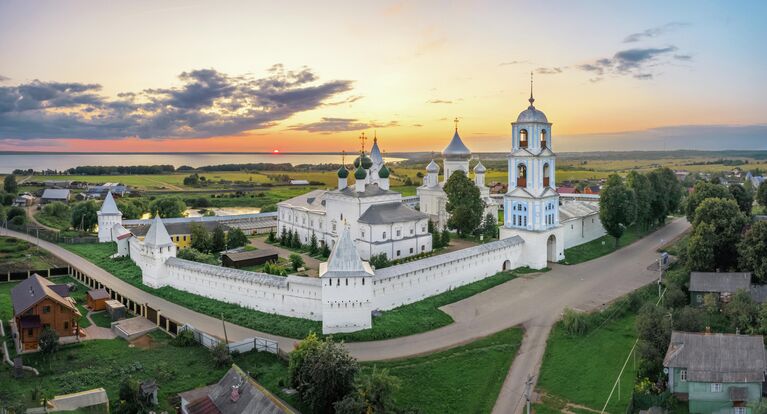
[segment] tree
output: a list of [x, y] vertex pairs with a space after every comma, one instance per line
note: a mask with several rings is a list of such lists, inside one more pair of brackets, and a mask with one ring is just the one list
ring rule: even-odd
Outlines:
[[296, 232], [293, 232], [292, 237], [290, 243], [290, 247], [295, 248], [293, 249], [298, 249], [302, 247], [299, 234], [298, 231], [294, 231]]
[[301, 255], [296, 253], [292, 253], [289, 257], [293, 270], [296, 271], [305, 265], [304, 260]]
[[732, 296], [730, 301], [724, 305], [722, 310], [724, 314], [729, 320], [731, 328], [742, 333], [755, 333], [757, 330], [757, 323], [759, 315], [759, 305], [754, 302], [748, 291], [744, 290], [740, 290]]
[[[688, 260], [691, 270], [702, 271], [713, 271], [717, 269], [728, 270], [737, 263], [737, 248], [741, 232], [746, 223], [746, 219], [733, 199], [707, 198], [699, 205], [694, 214], [693, 233], [688, 244]], [[704, 255], [712, 253], [708, 258]]]
[[41, 333], [38, 340], [40, 351], [44, 354], [51, 354], [55, 352], [58, 348], [59, 342], [59, 337], [57, 333], [49, 327], [45, 327]]
[[763, 302], [759, 308], [758, 319], [758, 323], [759, 333], [763, 335], [767, 333], [767, 302]]
[[635, 195], [636, 215], [636, 222], [639, 227], [644, 230], [648, 229], [654, 221], [652, 214], [652, 201], [653, 197], [651, 184], [649, 180], [645, 175], [632, 170], [628, 174], [626, 178], [626, 185], [629, 189], [633, 190]]
[[123, 199], [117, 201], [117, 205], [119, 210], [122, 214], [124, 219], [139, 219], [143, 215], [146, 210], [146, 205], [139, 200], [121, 200]]
[[7, 210], [6, 215], [7, 220], [10, 221], [14, 220], [15, 217], [21, 217], [21, 224], [25, 223], [26, 221], [26, 212], [24, 208], [18, 207], [12, 207]]
[[682, 185], [677, 178], [675, 173], [669, 167], [663, 167], [656, 170], [660, 176], [661, 182], [663, 183], [664, 195], [668, 213], [672, 213], [676, 212], [680, 209], [683, 193]]
[[226, 243], [226, 234], [222, 226], [216, 226], [212, 232], [212, 236], [210, 240], [210, 250], [215, 253], [221, 252], [227, 248]]
[[450, 214], [447, 225], [450, 229], [455, 229], [459, 235], [468, 234], [472, 234], [480, 225], [485, 205], [480, 196], [479, 188], [466, 176], [465, 172], [458, 170], [450, 175], [443, 189], [447, 195], [447, 203], [446, 210]]
[[248, 244], [248, 238], [241, 229], [237, 227], [233, 227], [228, 231], [227, 238], [227, 244], [228, 248], [235, 248], [244, 246]]
[[739, 266], [742, 271], [751, 271], [756, 282], [761, 283], [767, 282], [767, 222], [763, 221], [758, 221], [750, 227], [741, 241], [738, 246]]
[[329, 257], [329, 256], [331, 252], [329, 247], [327, 243], [322, 243], [321, 249], [320, 250], [320, 254], [324, 257]]
[[119, 414], [124, 414], [145, 413], [147, 410], [140, 398], [139, 387], [138, 383], [129, 377], [125, 377], [121, 382], [119, 390], [119, 400], [115, 412]]
[[767, 207], [767, 182], [761, 182], [757, 190], [756, 197], [756, 202], [763, 207]]
[[444, 228], [441, 233], [440, 239], [441, 241], [441, 246], [444, 247], [450, 246], [449, 245], [451, 239], [451, 235], [447, 228]]
[[284, 226], [281, 231], [280, 240], [279, 239], [279, 244], [285, 247], [290, 239], [288, 237], [288, 232]]
[[443, 247], [442, 242], [441, 236], [441, 232], [437, 231], [433, 231], [435, 232], [432, 232], [432, 247], [436, 249], [436, 248], [440, 248]]
[[673, 313], [673, 325], [675, 330], [687, 332], [700, 332], [705, 328], [706, 312], [702, 309], [686, 306]]
[[369, 264], [376, 269], [380, 269], [388, 267], [392, 264], [391, 263], [386, 254], [387, 253], [381, 253], [370, 256]]
[[219, 342], [218, 344], [211, 348], [210, 352], [213, 359], [214, 365], [218, 368], [226, 367], [232, 365], [232, 357], [227, 344], [223, 342]]
[[12, 194], [16, 194], [18, 190], [18, 185], [16, 180], [16, 176], [13, 174], [9, 174], [11, 175], [7, 175], [4, 179], [4, 185], [3, 187], [5, 192]]
[[636, 328], [638, 337], [637, 354], [640, 358], [639, 372], [641, 376], [654, 377], [659, 376], [661, 372], [663, 359], [665, 355], [670, 341], [671, 327], [670, 320], [662, 308], [658, 307], [651, 303], [647, 303], [640, 310], [636, 319]]
[[55, 217], [61, 219], [69, 219], [71, 214], [71, 210], [69, 206], [61, 202], [52, 202], [43, 206], [42, 212], [46, 215], [51, 217]]
[[98, 208], [96, 204], [93, 200], [76, 203], [72, 210], [71, 224], [73, 228], [89, 232], [93, 230], [98, 223]]
[[272, 243], [274, 243], [276, 240], [275, 234], [273, 230], [270, 230], [267, 236], [267, 242]]
[[498, 219], [491, 214], [487, 214], [484, 219], [481, 229], [485, 239], [486, 238], [489, 239], [498, 237], [498, 224], [497, 226]]
[[397, 407], [394, 395], [400, 388], [400, 383], [399, 379], [389, 374], [387, 369], [378, 370], [375, 365], [369, 374], [362, 374], [358, 375], [355, 381], [355, 389], [342, 400], [335, 404], [335, 414], [378, 414], [395, 413], [399, 411]]
[[165, 197], [158, 198], [151, 202], [149, 208], [152, 216], [158, 215], [162, 218], [168, 218], [183, 217], [187, 207], [185, 203], [181, 198], [173, 196]]
[[635, 199], [633, 191], [625, 186], [622, 182], [621, 178], [615, 173], [608, 177], [607, 182], [600, 192], [600, 198], [599, 203], [600, 207], [599, 212], [600, 219], [607, 233], [614, 237], [616, 246], [626, 227], [632, 223], [636, 216], [636, 208]]
[[315, 233], [313, 232], [312, 232], [309, 245], [309, 251], [310, 255], [315, 255], [319, 252], [318, 240]]
[[342, 399], [354, 389], [354, 379], [359, 370], [358, 363], [340, 343], [336, 343], [330, 338], [320, 341], [311, 333], [290, 355], [289, 368], [291, 382], [297, 390], [302, 401], [312, 408], [313, 413], [328, 413], [333, 412], [333, 405]]
[[695, 185], [692, 194], [688, 197], [685, 209], [685, 212], [688, 220], [691, 224], [695, 219], [695, 213], [698, 207], [705, 199], [710, 198], [733, 199], [733, 197], [729, 190], [724, 185], [710, 183], [703, 181], [698, 181]]
[[218, 259], [213, 255], [204, 253], [192, 247], [193, 248], [181, 249], [177, 250], [177, 257], [181, 259], [203, 263], [218, 265], [219, 263]]
[[729, 190], [732, 196], [735, 200], [739, 207], [742, 212], [748, 216], [750, 216], [753, 204], [753, 197], [743, 186], [736, 184], [732, 184], [729, 186]]
[[210, 239], [210, 235], [206, 228], [198, 223], [192, 223], [190, 227], [191, 247], [201, 252], [206, 253], [210, 251], [211, 240]]

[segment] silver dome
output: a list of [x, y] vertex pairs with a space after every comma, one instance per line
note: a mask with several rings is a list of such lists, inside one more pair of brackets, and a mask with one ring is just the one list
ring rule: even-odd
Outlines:
[[427, 173], [439, 173], [440, 169], [439, 165], [433, 160], [431, 160], [431, 162], [427, 165], [426, 169]]
[[471, 152], [466, 146], [461, 139], [456, 129], [454, 135], [449, 144], [442, 152], [442, 154], [445, 158], [458, 159], [468, 158], [471, 156]]
[[482, 174], [486, 172], [486, 167], [480, 162], [476, 163], [478, 164], [474, 167], [474, 172], [477, 173]]
[[518, 117], [516, 122], [519, 123], [535, 122], [542, 123], [548, 123], [546, 115], [541, 111], [537, 109], [531, 104], [527, 109], [521, 112]]

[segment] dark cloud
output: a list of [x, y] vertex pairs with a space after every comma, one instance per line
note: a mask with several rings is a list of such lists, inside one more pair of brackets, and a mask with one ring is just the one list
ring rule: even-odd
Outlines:
[[358, 95], [354, 96], [351, 96], [347, 98], [337, 102], [333, 102], [325, 103], [326, 106], [334, 106], [346, 104], [350, 104], [360, 100], [364, 98], [364, 96]]
[[11, 79], [2, 75], [0, 75], [0, 83], [10, 80]]
[[413, 127], [423, 127], [423, 124], [422, 124], [416, 123], [418, 124], [412, 124]]
[[426, 102], [426, 103], [437, 104], [451, 104], [454, 102], [451, 100], [434, 99]]
[[676, 54], [675, 56], [674, 54], [674, 59], [682, 61], [690, 61], [692, 60], [692, 56], [691, 55], [681, 54]]
[[[39, 138], [69, 138], [108, 139], [135, 136], [146, 138], [190, 138], [237, 134], [250, 130], [272, 126], [296, 113], [309, 110], [325, 105], [327, 100], [352, 89], [352, 82], [345, 80], [319, 82], [317, 76], [308, 68], [304, 67], [296, 71], [287, 70], [281, 65], [274, 65], [262, 79], [249, 76], [231, 76], [212, 69], [196, 70], [179, 74], [180, 86], [170, 88], [148, 89], [137, 93], [127, 92], [118, 94], [117, 99], [108, 99], [98, 94], [101, 86], [96, 84], [66, 83], [34, 81], [16, 86], [0, 87], [0, 138], [30, 139]], [[362, 97], [353, 97], [341, 102], [352, 102]]]
[[535, 69], [535, 73], [543, 75], [559, 74], [563, 72], [564, 68], [560, 67], [540, 67]]
[[532, 63], [528, 60], [514, 60], [512, 61], [502, 62], [498, 65], [501, 66], [506, 66], [522, 64], [527, 64]]
[[305, 131], [315, 133], [327, 133], [353, 131], [363, 130], [373, 128], [384, 128], [398, 126], [398, 121], [391, 121], [387, 123], [380, 123], [375, 121], [363, 122], [354, 118], [340, 118], [324, 117], [319, 121], [307, 124], [301, 124], [293, 125], [288, 128], [290, 130]]
[[608, 73], [618, 75], [629, 75], [642, 80], [652, 79], [653, 75], [649, 70], [660, 63], [660, 59], [678, 50], [674, 45], [662, 48], [639, 48], [623, 50], [614, 54], [612, 58], [604, 58], [575, 66], [580, 70], [591, 72], [598, 76], [602, 76]]
[[680, 22], [671, 22], [664, 25], [652, 28], [647, 29], [641, 32], [631, 34], [626, 37], [623, 42], [626, 43], [630, 43], [637, 42], [643, 40], [657, 37], [666, 33], [674, 31], [678, 29], [689, 25], [688, 23]]

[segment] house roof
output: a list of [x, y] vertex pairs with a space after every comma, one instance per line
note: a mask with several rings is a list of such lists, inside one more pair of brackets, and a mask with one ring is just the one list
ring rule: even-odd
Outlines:
[[49, 298], [77, 312], [77, 309], [70, 300], [63, 297], [51, 287], [55, 284], [36, 274], [21, 282], [11, 290], [11, 296], [14, 312], [14, 316], [18, 316], [37, 303], [46, 298]]
[[715, 334], [691, 333], [674, 331], [671, 337], [670, 344], [664, 359], [664, 367], [682, 368], [687, 370], [688, 381], [703, 382], [730, 382], [734, 383], [757, 382], [764, 382], [765, 369], [767, 369], [767, 359], [765, 355], [764, 337], [759, 335]]
[[355, 188], [351, 187], [347, 187], [341, 190], [336, 190], [337, 192], [348, 196], [359, 197], [369, 197], [385, 195], [399, 194], [393, 191], [381, 189], [377, 183], [373, 183], [371, 184], [366, 184], [364, 192], [357, 192]]
[[223, 278], [242, 281], [275, 287], [286, 288], [288, 285], [287, 278], [279, 276], [263, 273], [246, 271], [238, 269], [208, 264], [171, 257], [166, 260], [165, 264], [169, 266], [217, 276]]
[[370, 206], [359, 218], [358, 222], [372, 225], [416, 221], [429, 218], [427, 214], [415, 210], [407, 206], [400, 202], [380, 204]]
[[301, 209], [309, 211], [320, 212], [325, 213], [325, 196], [327, 192], [326, 190], [314, 190], [278, 203], [279, 206], [284, 206], [296, 209]]
[[110, 297], [109, 293], [103, 288], [99, 289], [94, 289], [89, 291], [87, 295], [92, 299], [95, 300], [105, 299], [109, 299]]
[[572, 200], [564, 202], [559, 206], [560, 222], [563, 222], [574, 219], [578, 219], [598, 214], [599, 212], [599, 206], [597, 202], [580, 201]]
[[269, 249], [260, 249], [258, 250], [245, 251], [237, 252], [229, 252], [222, 255], [227, 257], [233, 261], [240, 261], [258, 258], [273, 256], [277, 255], [276, 251]]
[[67, 189], [45, 189], [42, 196], [43, 199], [66, 200], [68, 200], [71, 192]]
[[230, 369], [218, 383], [208, 387], [208, 392], [206, 396], [187, 405], [187, 411], [191, 414], [233, 414], [248, 413], [271, 414], [286, 414], [297, 413], [291, 407], [256, 382], [237, 366], [233, 365]]
[[726, 292], [733, 293], [739, 290], [749, 290], [751, 285], [751, 273], [745, 272], [691, 272], [690, 277], [690, 282], [689, 291], [694, 292]]
[[752, 285], [750, 288], [750, 293], [753, 300], [757, 303], [763, 303], [767, 302], [767, 285]]
[[[193, 224], [200, 225], [208, 231], [212, 231], [217, 227], [221, 227], [228, 231], [229, 226], [218, 222], [210, 221], [204, 221], [200, 222], [194, 221], [185, 222], [167, 223], [163, 219], [163, 225], [166, 231], [170, 235], [174, 235], [191, 234], [191, 229]], [[131, 228], [129, 232], [139, 237], [147, 235], [152, 225], [142, 224]], [[124, 232], [120, 231], [120, 235], [126, 234]]]
[[70, 296], [70, 289], [68, 285], [66, 284], [54, 284], [49, 286], [51, 290], [52, 290], [57, 293], [57, 294], [63, 298], [66, 298]]

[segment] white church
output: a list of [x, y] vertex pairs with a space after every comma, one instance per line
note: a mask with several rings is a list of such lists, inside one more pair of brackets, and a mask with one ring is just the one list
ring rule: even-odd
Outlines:
[[[508, 157], [510, 190], [503, 197], [504, 221], [498, 240], [381, 269], [373, 269], [364, 259], [383, 251], [393, 259], [431, 250], [431, 237], [427, 229], [429, 219], [444, 220], [444, 192], [438, 179], [439, 167], [433, 160], [429, 165], [424, 185], [418, 189], [422, 212], [403, 205], [401, 194], [389, 190], [389, 174], [375, 139], [370, 158], [363, 151], [355, 161], [354, 187], [347, 186], [348, 171], [343, 167], [338, 172], [338, 189], [326, 191], [314, 191], [279, 204], [279, 225], [298, 232], [305, 243], [312, 233], [333, 247], [328, 261], [321, 264], [318, 278], [292, 275], [285, 277], [200, 263], [177, 258], [176, 249], [161, 218], [155, 216], [143, 241], [122, 226], [122, 215], [109, 192], [98, 215], [100, 242], [117, 242], [117, 256], [128, 256], [141, 268], [143, 284], [156, 288], [166, 286], [263, 312], [322, 321], [323, 333], [350, 332], [372, 328], [372, 312], [390, 310], [491, 276], [500, 271], [526, 266], [537, 269], [564, 258], [564, 248], [592, 240], [604, 234], [593, 206], [581, 206], [575, 201], [561, 203], [555, 188], [555, 155], [552, 151], [551, 124], [543, 113], [534, 107], [531, 90], [530, 104], [512, 124], [512, 148]], [[461, 140], [457, 130], [444, 152], [446, 177], [458, 170], [468, 172], [471, 153]], [[484, 167], [479, 162], [474, 169], [475, 184], [480, 187], [482, 196], [492, 201], [484, 188]], [[565, 222], [560, 225], [560, 210]]]

